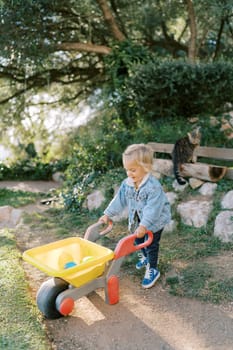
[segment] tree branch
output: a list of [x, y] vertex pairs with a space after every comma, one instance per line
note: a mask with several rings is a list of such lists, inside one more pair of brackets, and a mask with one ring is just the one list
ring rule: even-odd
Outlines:
[[[28, 77], [23, 77], [20, 72], [20, 78], [16, 79], [17, 74], [10, 75], [9, 72], [1, 72], [0, 77], [6, 78], [17, 82], [18, 85], [16, 89], [6, 97], [5, 97], [0, 100], [0, 104], [4, 104], [8, 102], [12, 99], [20, 96], [27, 92], [36, 88], [42, 88], [49, 85], [47, 84], [58, 83], [65, 85], [71, 84], [77, 82], [85, 84], [87, 81], [90, 75], [94, 81], [96, 76], [100, 77], [99, 76], [101, 69], [94, 67], [85, 68], [75, 67], [68, 65], [61, 70], [55, 69], [45, 70], [42, 72], [38, 72]], [[78, 81], [74, 78], [66, 81], [61, 79], [65, 76], [73, 76], [79, 76]], [[67, 72], [64, 75], [64, 69]], [[100, 79], [97, 80], [100, 82]]]
[[119, 41], [123, 41], [126, 40], [125, 35], [122, 33], [117, 24], [106, 1], [107, 0], [96, 0], [100, 7], [103, 13], [104, 18], [108, 25], [115, 39]]
[[227, 17], [226, 21], [230, 32], [233, 37], [233, 27], [232, 29], [231, 24], [229, 20], [229, 18], [232, 16], [228, 16], [230, 17]]
[[127, 36], [127, 31], [125, 25], [125, 24], [122, 20], [119, 14], [118, 8], [116, 3], [115, 0], [110, 0], [111, 6], [111, 7], [113, 10], [114, 15], [117, 20], [117, 21], [119, 24], [123, 33], [125, 36], [126, 38]]
[[223, 31], [225, 23], [225, 19], [223, 17], [221, 20], [220, 27], [218, 32], [216, 44], [213, 60], [215, 60], [217, 58], [219, 51], [220, 48], [221, 38]]
[[178, 38], [178, 42], [180, 42], [182, 40], [183, 36], [185, 33], [189, 25], [189, 20], [186, 20], [185, 23], [185, 25]]
[[79, 43], [71, 42], [67, 42], [65, 43], [59, 44], [56, 46], [57, 50], [70, 51], [71, 51], [90, 52], [100, 54], [106, 54], [104, 55], [110, 54], [111, 50], [112, 49], [108, 47], [103, 45], [97, 45], [90, 43]]

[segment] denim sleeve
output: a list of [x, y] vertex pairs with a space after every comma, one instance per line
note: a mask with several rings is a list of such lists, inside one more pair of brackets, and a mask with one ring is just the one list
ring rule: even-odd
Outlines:
[[167, 208], [169, 205], [168, 201], [164, 192], [163, 191], [162, 187], [158, 186], [160, 187], [155, 187], [154, 190], [150, 191], [145, 205], [142, 211], [141, 225], [145, 226], [148, 229], [154, 231], [156, 226], [161, 226], [162, 222], [166, 223], [170, 221], [170, 214]]
[[126, 197], [125, 192], [125, 186], [124, 182], [123, 182], [120, 187], [114, 198], [112, 200], [107, 207], [104, 212], [104, 214], [111, 218], [115, 216], [120, 214], [124, 209], [127, 205]]

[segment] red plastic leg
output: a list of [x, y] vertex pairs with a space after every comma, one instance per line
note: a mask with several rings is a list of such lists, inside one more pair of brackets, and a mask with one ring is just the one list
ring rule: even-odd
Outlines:
[[108, 299], [109, 304], [113, 305], [119, 302], [119, 280], [117, 276], [113, 275], [108, 279], [107, 283]]
[[62, 315], [66, 316], [71, 313], [74, 307], [75, 302], [74, 301], [72, 298], [67, 298], [65, 299], [64, 299], [61, 303], [59, 307], [59, 310], [58, 310]]

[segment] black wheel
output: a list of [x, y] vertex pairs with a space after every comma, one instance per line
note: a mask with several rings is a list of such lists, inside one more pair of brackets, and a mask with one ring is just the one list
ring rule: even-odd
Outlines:
[[59, 278], [51, 278], [43, 283], [39, 289], [37, 293], [37, 295], [36, 299], [39, 310], [49, 319], [56, 319], [64, 316], [56, 309], [56, 299], [58, 295], [62, 292], [67, 289], [69, 284], [63, 280]]

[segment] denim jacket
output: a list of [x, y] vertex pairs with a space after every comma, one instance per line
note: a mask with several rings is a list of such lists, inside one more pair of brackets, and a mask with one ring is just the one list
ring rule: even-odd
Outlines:
[[[117, 193], [103, 213], [111, 219], [122, 212], [128, 206], [128, 216], [129, 230], [133, 233], [139, 223], [144, 226], [149, 230], [153, 232], [157, 232], [170, 222], [171, 216], [170, 205], [161, 185], [159, 181], [152, 175], [148, 174], [143, 180], [138, 189], [135, 188], [132, 179], [128, 178], [123, 181]], [[139, 222], [134, 222], [138, 220]]]

